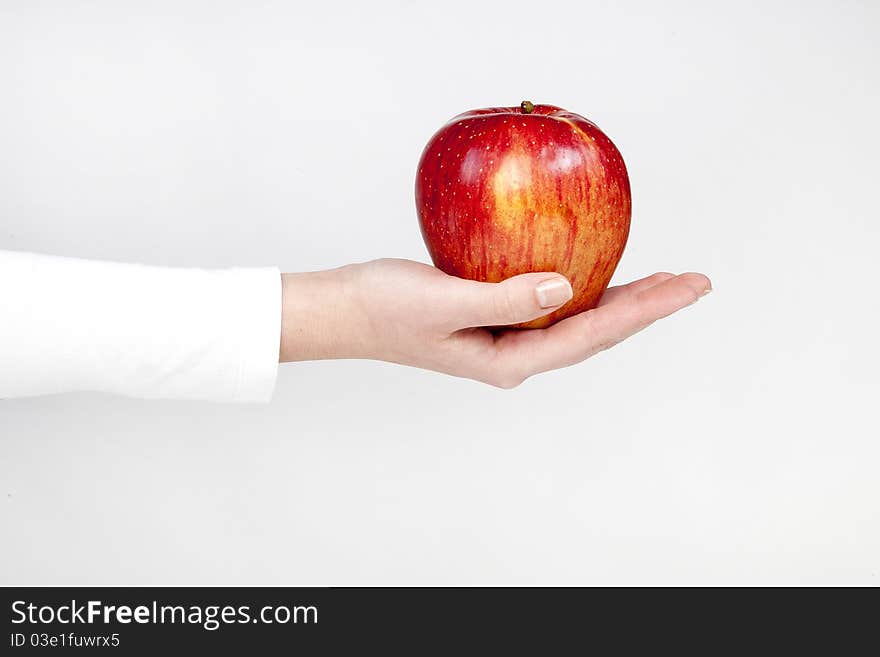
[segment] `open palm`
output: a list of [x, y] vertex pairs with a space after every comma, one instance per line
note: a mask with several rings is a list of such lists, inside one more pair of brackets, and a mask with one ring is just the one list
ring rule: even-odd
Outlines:
[[[708, 277], [697, 273], [658, 273], [625, 285], [608, 288], [597, 308], [567, 318], [546, 329], [506, 329], [502, 327], [530, 321], [562, 307], [572, 294], [564, 277], [548, 272], [523, 274], [499, 283], [482, 283], [449, 276], [434, 267], [408, 260], [384, 259], [314, 274], [301, 274], [285, 281], [285, 298], [313, 300], [302, 312], [311, 318], [309, 322], [299, 321], [295, 304], [285, 322], [284, 334], [301, 337], [286, 351], [282, 342], [282, 361], [315, 358], [371, 358], [429, 369], [474, 379], [504, 388], [512, 388], [537, 373], [572, 365], [616, 344], [653, 323], [693, 303], [712, 289]], [[306, 336], [310, 326], [320, 326], [320, 334]], [[297, 350], [297, 344], [311, 347]]]

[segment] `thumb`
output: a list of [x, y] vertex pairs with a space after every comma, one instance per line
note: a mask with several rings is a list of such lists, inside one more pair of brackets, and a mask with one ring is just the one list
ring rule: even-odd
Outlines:
[[455, 282], [459, 288], [459, 294], [455, 296], [458, 310], [456, 314], [460, 328], [469, 327], [507, 325], [530, 321], [554, 311], [571, 299], [573, 294], [570, 283], [562, 275], [550, 272], [521, 274], [499, 283], [485, 283], [460, 279]]

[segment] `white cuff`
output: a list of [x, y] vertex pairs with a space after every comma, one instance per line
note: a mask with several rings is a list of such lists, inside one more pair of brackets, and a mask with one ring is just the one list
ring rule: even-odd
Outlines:
[[187, 269], [104, 262], [25, 253], [0, 251], [0, 398], [85, 390], [102, 391], [140, 397], [265, 403], [271, 398], [277, 374], [281, 326], [281, 280], [278, 268]]

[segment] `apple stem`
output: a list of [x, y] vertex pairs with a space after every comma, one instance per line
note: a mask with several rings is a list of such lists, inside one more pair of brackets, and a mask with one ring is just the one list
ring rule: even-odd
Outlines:
[[521, 109], [524, 114], [531, 114], [534, 110], [534, 106], [532, 102], [525, 99], [521, 104]]

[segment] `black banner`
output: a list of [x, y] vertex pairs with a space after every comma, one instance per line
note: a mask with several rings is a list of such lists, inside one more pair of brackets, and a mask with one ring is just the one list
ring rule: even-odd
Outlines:
[[847, 645], [857, 651], [876, 644], [877, 589], [724, 589], [360, 588], [119, 588], [6, 588], [1, 591], [5, 632], [2, 654], [69, 651], [123, 655], [213, 651], [249, 653], [259, 651], [312, 654], [371, 653], [419, 654], [438, 650], [464, 654], [516, 649], [543, 655], [597, 650], [619, 652], [649, 649], [744, 650], [775, 649], [787, 652], [799, 644], [841, 652]]

